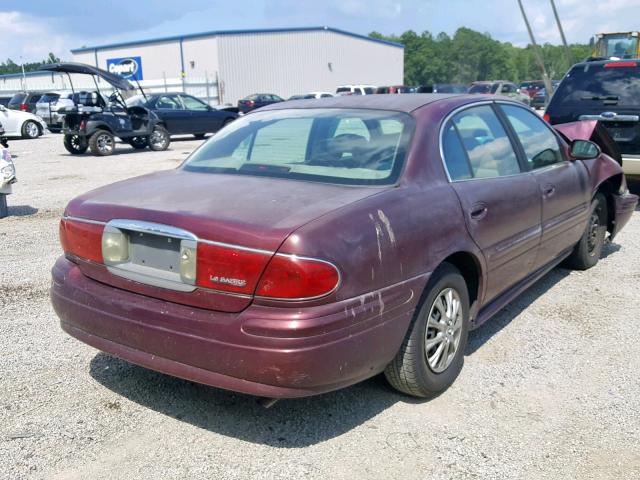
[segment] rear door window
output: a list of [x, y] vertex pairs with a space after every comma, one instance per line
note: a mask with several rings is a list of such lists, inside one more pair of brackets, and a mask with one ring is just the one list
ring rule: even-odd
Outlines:
[[183, 108], [176, 97], [164, 95], [161, 95], [156, 102], [156, 108], [159, 110], [182, 110]]
[[186, 95], [179, 95], [186, 110], [197, 111], [208, 111], [207, 105], [203, 102], [193, 97]]
[[[514, 148], [504, 128], [490, 105], [476, 106], [463, 111], [454, 116], [451, 122], [455, 129], [466, 155], [472, 178], [490, 178], [518, 174], [521, 170]], [[458, 180], [466, 177], [469, 173], [460, 166], [462, 161], [458, 158], [459, 152], [450, 159], [445, 153], [445, 161], [452, 180]], [[460, 149], [454, 144], [455, 138], [446, 129], [443, 138], [443, 150], [454, 152]], [[462, 177], [455, 177], [451, 174], [459, 171]], [[444, 128], [449, 129], [451, 125], [449, 124]]]

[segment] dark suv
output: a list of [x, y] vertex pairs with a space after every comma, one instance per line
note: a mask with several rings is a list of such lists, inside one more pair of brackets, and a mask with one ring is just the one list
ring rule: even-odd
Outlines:
[[601, 61], [589, 61], [573, 66], [562, 81], [552, 98], [544, 117], [552, 124], [566, 123], [581, 120], [598, 120], [604, 125], [617, 145], [623, 157], [623, 168], [626, 174], [636, 176], [640, 175], [640, 62], [636, 60], [613, 61], [605, 60]]
[[10, 109], [23, 111], [35, 114], [36, 112], [36, 104], [40, 99], [43, 94], [40, 92], [20, 92], [22, 93], [17, 93], [12, 97], [7, 106]]

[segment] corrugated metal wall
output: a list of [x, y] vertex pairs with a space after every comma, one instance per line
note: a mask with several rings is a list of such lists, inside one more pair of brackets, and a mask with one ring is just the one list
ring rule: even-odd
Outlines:
[[403, 84], [404, 49], [395, 46], [382, 44], [330, 31], [311, 31], [306, 32], [254, 33], [222, 36], [218, 38], [220, 70], [219, 75], [224, 89], [223, 96], [224, 103], [233, 103], [247, 95], [254, 93], [274, 93], [284, 97], [314, 91], [326, 91], [335, 92], [337, 85], [363, 83], [378, 85]]
[[[292, 95], [316, 91], [335, 92], [337, 85], [362, 83], [377, 85], [402, 84], [404, 50], [397, 46], [376, 42], [329, 30], [285, 31], [275, 32], [250, 32], [186, 38], [182, 41], [185, 74], [184, 84], [204, 84], [198, 93], [203, 96], [209, 91], [209, 100], [214, 104], [217, 92], [212, 91], [218, 77], [223, 91], [223, 103], [236, 104], [237, 100], [253, 93], [274, 93], [286, 98]], [[154, 90], [176, 90], [182, 86], [180, 39], [171, 39], [150, 43], [105, 47], [74, 53], [73, 60], [106, 69], [108, 58], [141, 57], [144, 80], [141, 84]], [[45, 75], [27, 78], [27, 89], [37, 90], [69, 89], [64, 77]], [[9, 91], [22, 89], [22, 78], [0, 78], [0, 90]], [[91, 88], [92, 80], [85, 76], [76, 83], [81, 88]]]

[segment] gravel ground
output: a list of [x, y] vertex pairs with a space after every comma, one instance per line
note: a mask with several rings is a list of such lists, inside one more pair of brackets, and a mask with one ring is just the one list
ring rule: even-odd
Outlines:
[[175, 141], [167, 152], [136, 152], [122, 145], [118, 154], [106, 159], [65, 154], [60, 136], [51, 135], [37, 140], [11, 142], [20, 181], [9, 199], [11, 217], [0, 221], [0, 354], [0, 478], [89, 479], [205, 478], [228, 479], [266, 478], [401, 479], [640, 479], [640, 304], [636, 282], [640, 281], [640, 211], [605, 253], [601, 263], [586, 273], [557, 268], [482, 328], [472, 333], [463, 371], [453, 387], [433, 401], [415, 401], [395, 393], [379, 377], [341, 391], [307, 399], [282, 401], [266, 411], [250, 397], [202, 386], [149, 371], [98, 352], [62, 333], [48, 300], [49, 271], [59, 253], [57, 223], [68, 200], [89, 189], [127, 177], [176, 166], [200, 142], [191, 140]]

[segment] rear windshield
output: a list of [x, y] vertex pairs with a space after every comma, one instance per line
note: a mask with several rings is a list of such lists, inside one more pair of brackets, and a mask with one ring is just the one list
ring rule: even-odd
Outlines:
[[415, 122], [409, 114], [387, 111], [339, 109], [292, 109], [253, 113], [236, 120], [213, 137], [190, 157], [181, 168], [188, 171], [240, 175], [263, 176], [352, 185], [382, 185], [395, 183], [399, 177], [409, 145]]
[[27, 95], [26, 93], [20, 93], [14, 95], [9, 102], [9, 105], [17, 105], [22, 104]]
[[55, 93], [47, 93], [42, 96], [39, 100], [40, 103], [52, 103], [57, 102], [57, 101], [60, 97], [60, 95]]
[[447, 84], [436, 84], [434, 90], [437, 93], [448, 93], [452, 94], [467, 93], [467, 87], [463, 85]]
[[630, 67], [605, 67], [601, 65], [587, 64], [583, 66], [574, 67], [567, 75], [554, 95], [554, 104], [562, 105], [591, 103], [595, 105], [640, 106], [640, 69], [635, 62], [629, 62]]
[[477, 85], [472, 85], [470, 89], [469, 88], [469, 93], [474, 94], [480, 94], [491, 93], [492, 89], [492, 84], [475, 84]]

